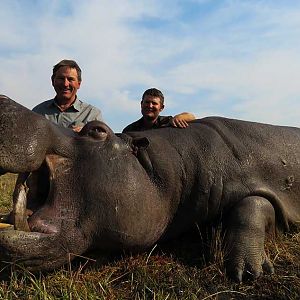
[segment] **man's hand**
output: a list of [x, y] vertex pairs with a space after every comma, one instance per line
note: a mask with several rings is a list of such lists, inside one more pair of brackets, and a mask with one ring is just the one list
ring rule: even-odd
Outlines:
[[84, 126], [74, 126], [74, 125], [70, 127], [74, 132], [80, 132], [83, 127]]
[[189, 126], [188, 123], [190, 121], [194, 120], [195, 118], [195, 116], [193, 114], [184, 112], [184, 113], [179, 114], [174, 116], [170, 121], [170, 123], [172, 127], [185, 128]]
[[175, 127], [184, 128], [188, 127], [188, 123], [186, 122], [184, 118], [183, 118], [179, 115], [175, 116], [170, 120], [170, 122], [172, 127]]

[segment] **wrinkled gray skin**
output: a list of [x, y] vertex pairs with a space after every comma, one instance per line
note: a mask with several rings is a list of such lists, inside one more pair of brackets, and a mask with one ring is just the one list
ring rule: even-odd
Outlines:
[[[0, 173], [11, 172], [20, 174], [14, 196], [15, 230], [0, 231], [0, 251], [2, 260], [21, 262], [31, 270], [46, 270], [58, 267], [91, 248], [103, 249], [107, 251], [125, 249], [140, 250], [148, 248], [162, 238], [176, 237], [196, 224], [209, 225], [221, 220], [226, 233], [224, 240], [227, 271], [232, 278], [241, 281], [246, 273], [250, 273], [255, 279], [264, 271], [272, 274], [273, 267], [266, 254], [263, 246], [268, 235], [273, 236], [277, 227], [287, 231], [290, 224], [298, 224], [300, 219], [300, 129], [274, 126], [215, 117], [202, 119], [193, 123], [186, 129], [167, 128], [116, 136], [106, 124], [96, 121], [87, 124], [79, 135], [59, 127], [4, 96], [0, 96]], [[33, 215], [25, 221], [25, 205], [33, 211]]]

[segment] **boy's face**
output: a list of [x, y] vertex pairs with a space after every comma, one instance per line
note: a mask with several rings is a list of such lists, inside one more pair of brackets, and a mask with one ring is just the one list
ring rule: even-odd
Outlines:
[[164, 105], [162, 105], [159, 97], [152, 96], [148, 95], [145, 95], [144, 99], [141, 102], [141, 112], [144, 117], [150, 120], [155, 120], [163, 109], [164, 109]]

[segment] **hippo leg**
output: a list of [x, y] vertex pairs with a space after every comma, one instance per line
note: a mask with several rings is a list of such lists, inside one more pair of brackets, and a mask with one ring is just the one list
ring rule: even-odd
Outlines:
[[262, 197], [254, 196], [250, 196], [239, 201], [226, 218], [225, 251], [225, 259], [226, 269], [229, 276], [236, 281], [241, 282], [243, 278], [243, 276], [257, 278], [262, 274], [263, 270], [268, 273], [274, 273], [274, 269], [272, 264], [268, 258], [265, 252], [264, 246], [266, 234], [275, 235], [275, 212], [273, 207], [269, 201]]

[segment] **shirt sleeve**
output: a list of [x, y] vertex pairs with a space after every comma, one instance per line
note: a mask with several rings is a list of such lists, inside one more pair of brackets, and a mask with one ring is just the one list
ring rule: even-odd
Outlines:
[[157, 127], [158, 128], [171, 126], [170, 122], [172, 118], [172, 116], [160, 116], [159, 119], [159, 123]]
[[136, 129], [133, 124], [135, 124], [133, 123], [131, 124], [130, 124], [123, 129], [122, 132], [123, 133], [132, 131], [136, 131]]

